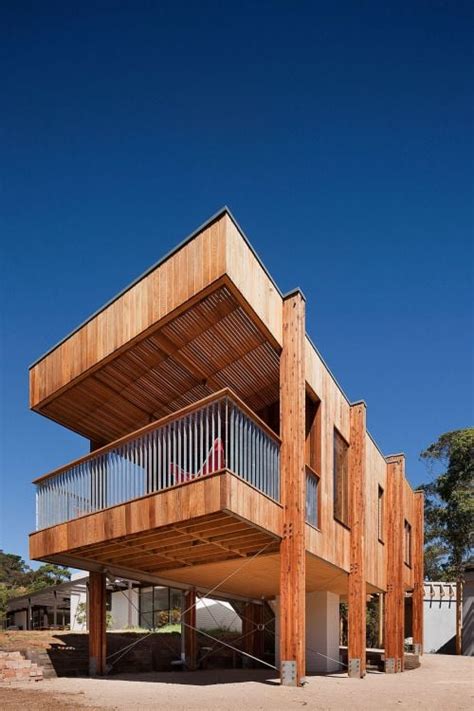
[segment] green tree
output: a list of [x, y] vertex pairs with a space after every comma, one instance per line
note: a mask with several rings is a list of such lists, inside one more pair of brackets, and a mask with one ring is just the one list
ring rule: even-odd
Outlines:
[[31, 576], [33, 571], [31, 569], [20, 556], [7, 553], [0, 549], [0, 627], [4, 627], [6, 619], [8, 598], [28, 593], [31, 583]]
[[71, 574], [69, 570], [63, 566], [48, 563], [42, 565], [35, 571], [33, 571], [29, 592], [34, 592], [50, 586], [57, 585], [70, 580]]
[[24, 588], [28, 587], [31, 583], [31, 576], [33, 571], [31, 569], [20, 556], [6, 553], [0, 548], [0, 583], [4, 585], [7, 589]]
[[421, 458], [428, 462], [430, 468], [433, 473], [437, 465], [441, 465], [442, 470], [436, 474], [433, 481], [420, 487], [425, 492], [425, 556], [431, 569], [437, 570], [444, 579], [462, 577], [464, 565], [472, 554], [473, 544], [474, 509], [474, 428], [470, 428], [446, 433], [440, 436], [437, 441], [421, 453]]
[[9, 590], [4, 583], [0, 583], [0, 629], [4, 628], [6, 620], [7, 607], [7, 603], [9, 596]]
[[36, 570], [32, 570], [19, 555], [7, 553], [0, 549], [0, 628], [5, 623], [8, 599], [40, 590], [46, 587], [59, 584], [70, 579], [71, 575], [69, 570], [65, 567], [52, 564], [43, 564]]
[[420, 487], [425, 492], [425, 574], [428, 579], [456, 579], [458, 589], [457, 600], [457, 650], [460, 654], [461, 639], [460, 628], [461, 596], [464, 566], [473, 551], [474, 509], [474, 427], [445, 433], [434, 443], [421, 453], [421, 458], [426, 461], [434, 477], [433, 481]]

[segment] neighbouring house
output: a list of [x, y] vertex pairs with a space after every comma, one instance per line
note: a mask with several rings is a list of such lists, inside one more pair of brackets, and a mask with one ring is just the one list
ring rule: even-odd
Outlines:
[[[89, 439], [91, 452], [36, 479], [37, 527], [30, 537], [30, 557], [89, 571], [90, 673], [104, 673], [106, 654], [105, 623], [108, 578], [124, 578], [184, 592], [184, 657], [192, 669], [196, 659], [196, 591], [203, 595], [220, 593], [246, 601], [243, 621], [246, 653], [260, 660], [263, 635], [262, 600], [272, 606], [276, 616], [274, 661], [284, 684], [301, 685], [307, 672], [339, 670], [339, 602], [348, 601], [348, 668], [350, 676], [364, 677], [366, 666], [366, 607], [368, 596], [379, 595], [382, 610], [385, 671], [403, 672], [405, 628], [403, 610], [407, 596], [411, 598], [410, 632], [416, 652], [423, 651], [423, 494], [413, 491], [406, 477], [404, 454], [384, 455], [366, 428], [366, 404], [349, 400], [306, 331], [305, 297], [299, 289], [282, 294], [228, 209], [222, 210], [30, 366], [30, 408]], [[304, 260], [304, 246], [293, 235], [289, 232]], [[347, 296], [356, 305], [357, 292]], [[373, 367], [384, 368], [374, 357]]]
[[[78, 573], [73, 575], [70, 581], [35, 592], [25, 596], [11, 598], [8, 602], [6, 628], [23, 630], [68, 629], [74, 632], [87, 631], [88, 585], [89, 577], [87, 573]], [[156, 629], [179, 621], [184, 602], [181, 590], [163, 586], [152, 586], [122, 579], [107, 580], [106, 589], [106, 609], [109, 614], [107, 627], [109, 631], [133, 629], [133, 628]], [[232, 603], [226, 600], [203, 598], [196, 602], [196, 625], [199, 630], [223, 629], [238, 632], [242, 631], [242, 620]]]

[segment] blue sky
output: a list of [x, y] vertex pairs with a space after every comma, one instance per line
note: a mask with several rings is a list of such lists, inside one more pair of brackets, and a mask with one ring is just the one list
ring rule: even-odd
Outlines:
[[2, 239], [2, 470], [0, 547], [27, 557], [27, 533], [35, 527], [33, 478], [88, 451], [87, 441], [27, 409], [28, 365], [222, 206], [228, 204], [283, 292], [299, 285], [308, 297], [308, 330], [350, 398], [367, 400], [369, 428], [384, 452], [406, 451], [408, 476], [415, 486], [429, 476], [417, 455], [441, 433], [472, 424], [472, 251], [473, 105], [473, 5], [469, 2], [254, 2], [224, 3], [134, 2], [30, 3], [19, 1], [1, 3], [3, 104], [1, 117]]

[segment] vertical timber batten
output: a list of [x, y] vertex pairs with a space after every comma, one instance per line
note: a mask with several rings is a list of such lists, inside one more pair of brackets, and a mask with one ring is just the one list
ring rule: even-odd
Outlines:
[[423, 654], [423, 618], [424, 596], [424, 506], [424, 495], [422, 491], [416, 491], [415, 496], [414, 544], [413, 555], [413, 569], [414, 581], [412, 601], [412, 631], [414, 648], [415, 654]]
[[385, 644], [385, 672], [392, 673], [403, 671], [404, 641], [404, 598], [403, 575], [403, 490], [404, 468], [405, 460], [404, 455], [395, 455], [387, 458], [387, 527], [387, 591], [385, 597], [385, 632], [384, 636]]
[[366, 489], [365, 485], [366, 455], [365, 447], [366, 437], [366, 407], [364, 402], [351, 404], [350, 413], [349, 483], [350, 545], [350, 571], [348, 583], [348, 672], [351, 677], [364, 677], [366, 672], [366, 586], [365, 563], [365, 497]]
[[305, 302], [302, 293], [297, 291], [285, 297], [283, 304], [283, 346], [280, 363], [280, 435], [282, 440], [281, 449], [281, 502], [283, 506], [283, 536], [280, 548], [280, 652], [282, 683], [290, 685], [300, 685], [304, 682], [306, 661], [305, 656], [305, 372], [304, 367], [305, 345]]
[[89, 624], [89, 673], [91, 676], [104, 675], [106, 671], [106, 574], [98, 572], [90, 572], [89, 577], [89, 598], [88, 602]]

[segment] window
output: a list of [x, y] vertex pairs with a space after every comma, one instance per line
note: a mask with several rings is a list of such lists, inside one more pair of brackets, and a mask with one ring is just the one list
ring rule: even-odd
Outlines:
[[334, 454], [333, 469], [334, 491], [334, 516], [338, 521], [346, 526], [349, 526], [348, 469], [348, 454], [349, 446], [345, 440], [335, 428], [334, 431]]
[[404, 525], [404, 561], [407, 566], [411, 567], [412, 561], [412, 538], [411, 536], [412, 528], [408, 521], [405, 520]]
[[157, 586], [152, 587], [144, 587], [139, 589], [139, 623], [141, 627], [152, 629], [159, 628], [169, 624], [179, 624], [181, 619], [181, 591], [167, 587]]
[[305, 404], [305, 452], [306, 474], [306, 496], [305, 507], [306, 521], [318, 529], [320, 516], [319, 507], [319, 487], [321, 467], [321, 402], [307, 386]]
[[384, 507], [384, 490], [379, 484], [378, 489], [378, 538], [380, 542], [384, 542], [384, 514], [385, 516]]
[[305, 463], [315, 472], [320, 476], [321, 470], [321, 404], [314, 394], [307, 390], [306, 394], [305, 411]]
[[314, 527], [319, 528], [319, 477], [311, 470], [307, 467], [306, 472], [306, 521]]

